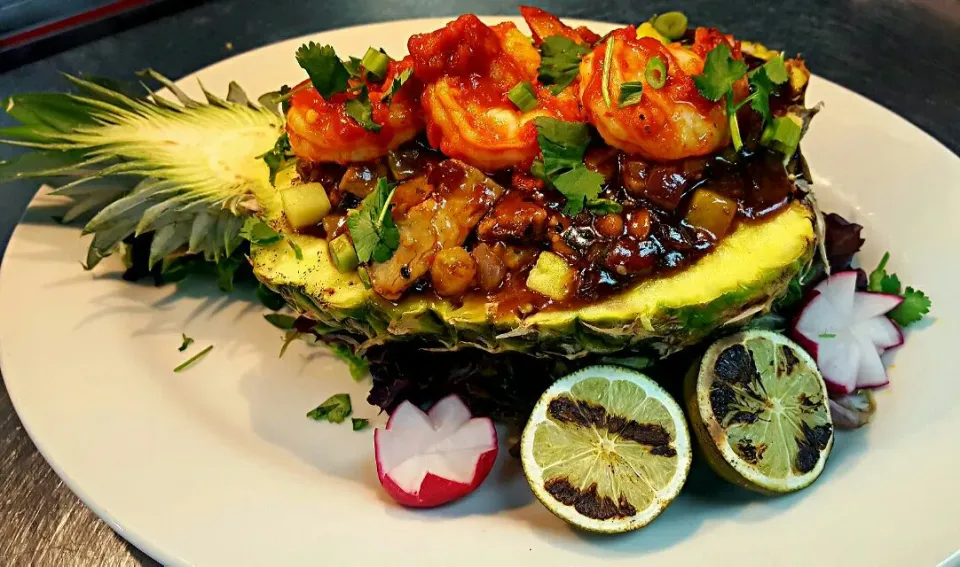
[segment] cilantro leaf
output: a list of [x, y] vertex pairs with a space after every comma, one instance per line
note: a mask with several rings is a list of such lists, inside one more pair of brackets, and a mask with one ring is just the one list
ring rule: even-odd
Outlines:
[[348, 364], [350, 373], [354, 380], [358, 381], [365, 377], [369, 371], [369, 362], [364, 357], [356, 355], [349, 347], [343, 344], [335, 344], [330, 345], [334, 355]]
[[254, 217], [248, 217], [245, 221], [240, 231], [240, 236], [247, 240], [252, 244], [260, 246], [265, 246], [273, 244], [283, 239], [283, 235], [275, 230], [266, 223]]
[[290, 330], [294, 329], [297, 318], [293, 316], [276, 313], [272, 313], [264, 315], [265, 320], [279, 329], [284, 330]]
[[921, 291], [909, 286], [903, 291], [901, 282], [896, 274], [890, 274], [885, 270], [890, 257], [889, 252], [885, 253], [877, 267], [868, 276], [868, 291], [899, 295], [904, 301], [897, 307], [887, 314], [889, 318], [903, 327], [920, 321], [930, 310], [932, 303], [930, 299]]
[[343, 63], [348, 72], [351, 77], [358, 78], [362, 78], [361, 65], [361, 59], [353, 56], [350, 56], [347, 61], [344, 61]]
[[413, 75], [414, 71], [411, 67], [402, 71], [395, 76], [390, 87], [382, 99], [385, 104], [389, 105], [391, 102], [393, 97]]
[[387, 182], [385, 178], [381, 178], [378, 182], [377, 188], [363, 200], [360, 207], [349, 214], [347, 221], [348, 229], [360, 262], [365, 263], [372, 259], [377, 262], [385, 262], [391, 257], [399, 245], [399, 230], [392, 218], [390, 202], [393, 197], [395, 186]]
[[750, 73], [748, 79], [752, 93], [748, 98], [751, 106], [762, 118], [764, 124], [771, 119], [771, 112], [769, 102], [770, 96], [775, 93], [779, 85], [784, 83], [788, 78], [782, 55], [778, 55]]
[[257, 157], [265, 162], [269, 168], [270, 174], [269, 178], [271, 185], [275, 185], [276, 176], [278, 172], [287, 167], [296, 158], [292, 151], [288, 135], [285, 131], [278, 139], [275, 145], [272, 149]]
[[[886, 252], [876, 268], [868, 275], [868, 290], [874, 292], [879, 292], [899, 294], [900, 291], [899, 286], [900, 282], [896, 275], [892, 276], [888, 275], [885, 268], [890, 258], [889, 252]], [[884, 291], [884, 283], [886, 279], [886, 289], [891, 289], [896, 283], [897, 289], [890, 291]], [[892, 281], [895, 277], [896, 281]]]
[[[275, 230], [266, 223], [254, 217], [251, 217], [246, 219], [240, 232], [240, 236], [256, 246], [266, 246], [274, 244], [281, 240], [285, 239], [293, 251], [297, 260], [303, 260], [303, 253], [301, 247], [289, 237]], [[262, 295], [258, 290], [258, 296]]]
[[185, 352], [194, 341], [195, 343], [194, 339], [182, 333], [182, 343], [178, 350], [181, 352]]
[[372, 105], [368, 93], [367, 87], [363, 84], [360, 88], [356, 97], [345, 102], [345, 112], [365, 129], [371, 132], [378, 133], [381, 129], [381, 125], [374, 121], [372, 115]]
[[551, 92], [556, 95], [563, 91], [578, 76], [580, 61], [583, 56], [589, 52], [588, 48], [560, 35], [546, 37], [540, 47], [542, 58], [539, 70], [539, 80], [546, 85], [553, 85]]
[[707, 54], [702, 74], [692, 77], [699, 91], [706, 99], [714, 102], [719, 100], [731, 91], [733, 84], [746, 74], [747, 66], [745, 62], [733, 58], [729, 46], [725, 43], [720, 43]]
[[352, 406], [349, 394], [341, 393], [330, 397], [320, 405], [306, 414], [307, 417], [315, 421], [326, 421], [339, 424], [345, 421], [352, 413]]
[[921, 291], [908, 286], [902, 296], [904, 300], [901, 304], [888, 314], [889, 318], [903, 327], [910, 325], [919, 321], [928, 313], [932, 304], [931, 300]]
[[572, 169], [578, 165], [582, 164], [585, 152], [590, 140], [589, 130], [585, 123], [571, 122], [545, 117], [538, 117], [533, 120], [537, 131], [538, 143], [543, 155], [544, 173], [549, 179], [565, 170]]
[[621, 84], [618, 103], [619, 108], [623, 108], [638, 104], [642, 99], [642, 93], [643, 83], [639, 81], [634, 82], [625, 82]]
[[573, 216], [582, 211], [587, 201], [596, 199], [602, 189], [604, 178], [601, 174], [590, 170], [581, 163], [574, 168], [556, 177], [553, 181], [554, 186], [566, 197], [567, 201], [563, 213]]
[[602, 215], [618, 213], [622, 212], [623, 206], [618, 202], [608, 199], [594, 198], [596, 199], [587, 199], [586, 206], [594, 215]]
[[352, 430], [355, 431], [361, 431], [369, 426], [369, 420], [362, 418], [351, 418]]
[[[586, 124], [566, 121], [544, 117], [538, 117], [533, 120], [538, 132], [538, 141], [543, 157], [542, 173], [553, 186], [567, 198], [564, 213], [572, 215], [579, 213], [588, 201], [596, 200], [602, 189], [604, 181], [603, 176], [586, 168], [582, 161], [590, 140], [590, 135]], [[542, 172], [537, 164], [537, 176]]]
[[328, 45], [321, 46], [312, 41], [303, 45], [297, 50], [296, 57], [298, 64], [307, 72], [314, 87], [323, 98], [328, 98], [332, 95], [346, 90], [350, 74], [347, 69], [337, 55], [334, 48]]

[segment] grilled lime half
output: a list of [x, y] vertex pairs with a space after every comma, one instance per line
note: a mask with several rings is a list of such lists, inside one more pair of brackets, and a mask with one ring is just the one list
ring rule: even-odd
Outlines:
[[553, 513], [578, 528], [601, 533], [625, 532], [645, 526], [660, 514], [678, 494], [687, 477], [691, 461], [691, 441], [682, 409], [673, 398], [654, 381], [640, 373], [614, 366], [591, 366], [556, 381], [540, 398], [524, 430], [521, 443], [521, 459], [527, 479], [535, 495]]
[[733, 335], [715, 342], [686, 376], [684, 387], [688, 411], [695, 435], [709, 465], [723, 478], [746, 488], [766, 493], [783, 493], [796, 491], [812, 484], [822, 472], [834, 441], [833, 428], [825, 383], [812, 358], [794, 342], [774, 332], [754, 330]]

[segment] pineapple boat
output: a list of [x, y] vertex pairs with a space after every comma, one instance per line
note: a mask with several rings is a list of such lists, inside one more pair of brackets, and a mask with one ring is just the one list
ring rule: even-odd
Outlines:
[[813, 112], [803, 107], [808, 74], [802, 62], [707, 28], [688, 28], [685, 16], [676, 12], [601, 37], [585, 28], [571, 28], [541, 9], [521, 8], [533, 39], [510, 22], [489, 26], [468, 14], [438, 30], [410, 37], [408, 56], [398, 60], [373, 47], [361, 58], [340, 59], [331, 47], [306, 44], [295, 55], [309, 79], [252, 102], [235, 83], [224, 100], [204, 90], [206, 101], [193, 100], [157, 72], [144, 73], [168, 87], [178, 101], [99, 79], [67, 77], [80, 92], [13, 95], [5, 110], [23, 125], [0, 131], [0, 139], [36, 150], [0, 166], [0, 180], [32, 177], [56, 180], [59, 193], [75, 200], [65, 220], [93, 214], [84, 231], [93, 236], [86, 267], [147, 238], [150, 268], [168, 271], [188, 261], [216, 263], [218, 271], [233, 271], [247, 253], [255, 276], [302, 315], [297, 325], [362, 354], [373, 346], [402, 341], [437, 350], [479, 349], [575, 359], [594, 353], [645, 352], [662, 356], [697, 342], [724, 325], [739, 324], [767, 311], [809, 267], [817, 244], [816, 215], [803, 190], [810, 177], [797, 147]]

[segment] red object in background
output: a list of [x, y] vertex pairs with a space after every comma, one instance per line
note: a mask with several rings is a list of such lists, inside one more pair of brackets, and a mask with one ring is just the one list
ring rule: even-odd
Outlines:
[[0, 37], [0, 51], [18, 47], [112, 17], [139, 8], [155, 3], [159, 0], [115, 0], [79, 13], [68, 15], [64, 14], [59, 2], [53, 2], [54, 6], [51, 11], [60, 10], [60, 14], [52, 14], [49, 19], [39, 22], [32, 26], [17, 30]]

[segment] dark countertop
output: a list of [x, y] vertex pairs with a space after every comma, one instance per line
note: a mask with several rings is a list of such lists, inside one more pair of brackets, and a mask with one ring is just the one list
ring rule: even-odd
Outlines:
[[[740, 37], [761, 41], [770, 47], [803, 53], [812, 71], [862, 94], [904, 116], [958, 153], [960, 148], [960, 2], [952, 0], [811, 0], [805, 2], [734, 0], [688, 0], [633, 2], [610, 0], [572, 1], [551, 0], [536, 3], [563, 16], [620, 22], [646, 20], [652, 13], [681, 8], [697, 23], [717, 26]], [[86, 73], [124, 78], [149, 65], [171, 77], [182, 76], [226, 57], [286, 38], [349, 25], [405, 18], [454, 15], [470, 11], [483, 14], [516, 14], [516, 4], [499, 0], [332, 0], [317, 3], [298, 0], [238, 0], [205, 2], [40, 59], [0, 74], [0, 99], [16, 92], [63, 89], [59, 72]], [[12, 409], [4, 389], [0, 394], [0, 565], [155, 565], [150, 559], [117, 536], [66, 488], [36, 451]], [[33, 182], [0, 187], [0, 256], [9, 236], [37, 186]], [[15, 150], [0, 146], [0, 160], [13, 154]], [[6, 1], [0, 0], [0, 20]], [[0, 127], [10, 125], [3, 115]]]

